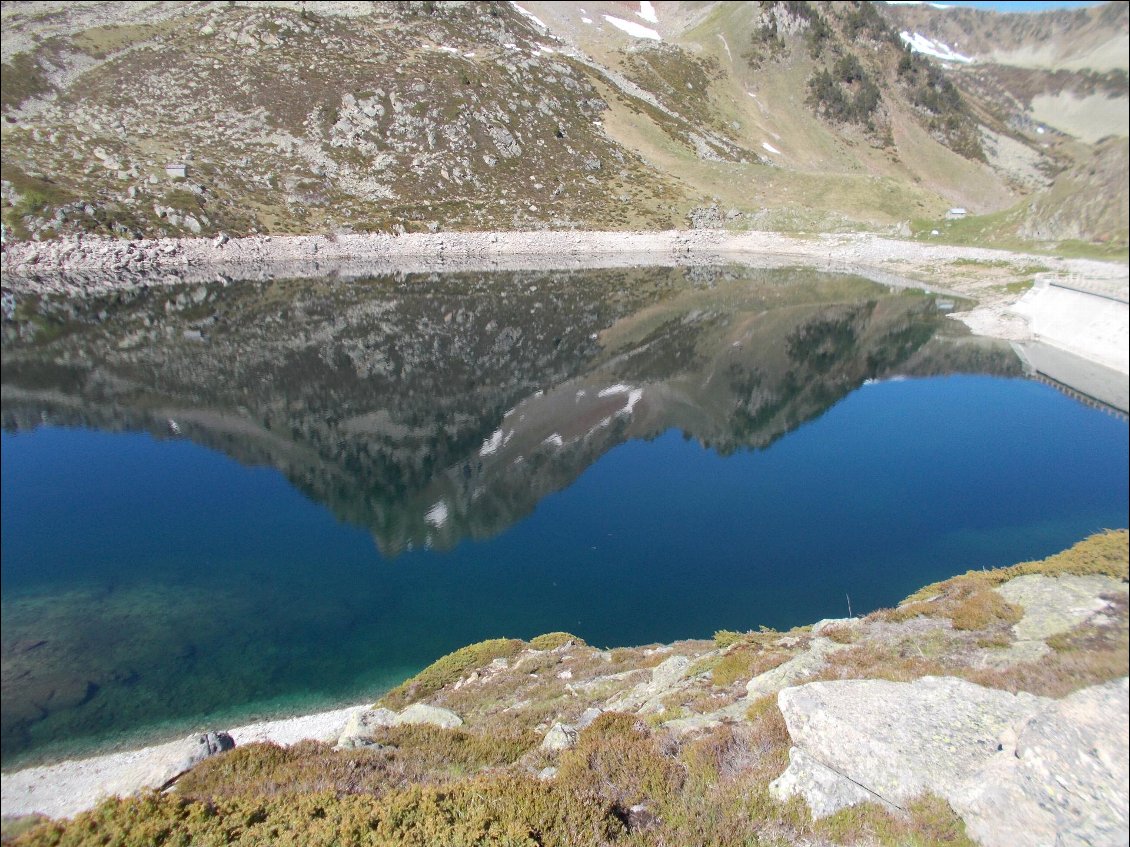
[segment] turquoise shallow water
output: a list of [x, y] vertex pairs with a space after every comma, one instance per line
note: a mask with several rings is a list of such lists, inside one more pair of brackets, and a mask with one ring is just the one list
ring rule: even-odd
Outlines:
[[854, 277], [785, 271], [651, 269], [646, 271], [383, 278], [327, 284], [276, 282], [135, 291], [101, 300], [24, 303], [4, 326], [0, 501], [2, 536], [3, 764], [9, 767], [203, 727], [369, 700], [446, 652], [484, 638], [565, 630], [607, 647], [710, 637], [717, 629], [783, 628], [893, 604], [922, 585], [964, 570], [1047, 556], [1096, 531], [1127, 524], [1128, 423], [1026, 378], [1010, 348], [964, 337], [922, 293], [893, 292]]

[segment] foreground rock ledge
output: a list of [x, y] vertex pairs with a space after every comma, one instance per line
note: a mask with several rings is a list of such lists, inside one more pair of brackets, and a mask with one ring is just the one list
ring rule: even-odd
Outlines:
[[1124, 845], [1128, 826], [1126, 797], [1130, 788], [1129, 700], [1127, 678], [1081, 690], [1059, 701], [985, 688], [957, 678], [926, 677], [907, 683], [863, 680], [812, 683], [781, 691], [777, 699], [793, 742], [789, 768], [770, 787], [777, 798], [803, 797], [817, 818], [864, 801], [902, 809], [916, 794], [933, 793], [946, 799], [965, 821], [969, 834], [987, 847], [1036, 847], [1040, 845]]

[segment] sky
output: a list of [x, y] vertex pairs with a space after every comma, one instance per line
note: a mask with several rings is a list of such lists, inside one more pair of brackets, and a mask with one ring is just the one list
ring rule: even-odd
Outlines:
[[1065, 8], [1078, 8], [1102, 4], [1097, 0], [1048, 0], [1037, 2], [1011, 0], [987, 0], [983, 2], [967, 2], [963, 0], [938, 0], [939, 5], [962, 6], [1004, 12], [1031, 12]]

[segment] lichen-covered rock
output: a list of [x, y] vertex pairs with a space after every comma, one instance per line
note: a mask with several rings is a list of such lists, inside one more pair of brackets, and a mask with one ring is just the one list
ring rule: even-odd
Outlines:
[[819, 636], [813, 640], [808, 649], [782, 664], [750, 680], [746, 685], [747, 696], [751, 699], [775, 693], [820, 670], [827, 664], [827, 657], [847, 646]]
[[802, 749], [794, 747], [790, 749], [790, 764], [783, 774], [771, 784], [771, 790], [775, 796], [784, 799], [798, 795], [804, 796], [815, 819], [823, 818], [847, 807], [870, 802], [879, 802], [890, 807], [883, 799], [857, 783], [817, 761]]
[[1103, 611], [1110, 605], [1101, 595], [1117, 592], [1126, 593], [1126, 586], [1119, 581], [1110, 577], [1097, 575], [1068, 575], [1052, 577], [1041, 574], [1027, 574], [1012, 579], [995, 589], [1008, 602], [1024, 609], [1023, 617], [1013, 628], [1014, 635], [1019, 641], [1042, 639], [1070, 631], [1095, 613]]
[[193, 767], [211, 756], [234, 748], [235, 743], [230, 734], [223, 732], [208, 732], [190, 736], [182, 741], [165, 746], [165, 753], [150, 764], [147, 772], [143, 774], [139, 780], [139, 788], [164, 788]]
[[398, 714], [386, 708], [376, 708], [357, 712], [350, 716], [337, 742], [337, 747], [341, 749], [350, 749], [372, 745], [373, 730], [382, 727], [392, 726], [396, 721]]
[[540, 746], [542, 750], [555, 752], [570, 748], [575, 745], [577, 737], [577, 730], [572, 726], [558, 722], [554, 724], [546, 734]]
[[[812, 760], [890, 804], [901, 808], [913, 796], [928, 792], [949, 798], [977, 768], [998, 752], [1001, 736], [1051, 701], [1028, 694], [1013, 694], [950, 677], [927, 677], [903, 683], [874, 680], [851, 680], [813, 683], [781, 691], [777, 700], [794, 746]], [[772, 785], [777, 797], [803, 796], [811, 808], [828, 814], [842, 807], [834, 800], [838, 795], [846, 806], [850, 794], [823, 772], [818, 780], [792, 766]]]
[[650, 679], [638, 684], [628, 691], [617, 696], [608, 702], [607, 709], [614, 711], [659, 711], [661, 707], [660, 700], [663, 696], [677, 689], [684, 679], [692, 661], [688, 656], [676, 655], [665, 660], [652, 670]]
[[1130, 785], [1130, 699], [1127, 678], [1081, 690], [1040, 710], [1019, 729], [1014, 747], [1008, 745], [982, 766], [948, 799], [966, 822], [967, 832], [987, 847], [1073, 847], [1127, 844]]
[[399, 713], [393, 721], [393, 725], [420, 724], [428, 724], [443, 728], [455, 728], [463, 725], [463, 719], [453, 711], [440, 707], [420, 703], [416, 703], [407, 707]]

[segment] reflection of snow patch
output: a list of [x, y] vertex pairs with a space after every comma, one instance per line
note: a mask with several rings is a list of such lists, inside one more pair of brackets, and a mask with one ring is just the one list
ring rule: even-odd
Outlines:
[[543, 440], [543, 444], [550, 445], [561, 448], [564, 443], [563, 437], [558, 433], [554, 433]]
[[534, 399], [542, 397], [544, 394], [544, 390], [538, 390], [532, 395]]
[[642, 397], [643, 391], [642, 389], [634, 389], [629, 392], [628, 400], [625, 406], [618, 414], [621, 415], [631, 415], [635, 406]]
[[444, 501], [440, 500], [429, 509], [425, 516], [425, 521], [429, 524], [438, 528], [443, 527], [448, 518], [448, 509]]
[[615, 27], [634, 37], [661, 41], [661, 37], [657, 31], [631, 21], [623, 20], [606, 14], [602, 16], [604, 20], [611, 24]]
[[494, 432], [490, 438], [484, 441], [480, 449], [480, 456], [485, 456], [494, 454], [503, 444], [504, 432], [500, 429]]
[[516, 2], [512, 2], [511, 4], [518, 12], [544, 30], [548, 31], [548, 27], [542, 20], [532, 13], [525, 9]]
[[601, 390], [598, 394], [598, 397], [602, 398], [617, 394], [627, 393], [632, 390], [631, 386], [618, 383]]
[[585, 390], [581, 389], [576, 392], [576, 398], [579, 399], [585, 397], [587, 392]]
[[972, 63], [974, 59], [955, 52], [946, 44], [928, 38], [916, 32], [912, 34], [903, 30], [900, 34], [900, 39], [909, 46], [912, 51], [932, 56], [945, 61], [964, 63]]
[[769, 152], [775, 154], [779, 155], [783, 155], [780, 151], [771, 145], [767, 142], [762, 142], [762, 147]]
[[652, 23], [658, 23], [656, 11], [652, 3], [647, 0], [641, 0], [640, 5], [640, 10], [636, 15], [646, 21]]
[[516, 409], [512, 408], [510, 409], [504, 413], [504, 418], [508, 417], [514, 413]]

